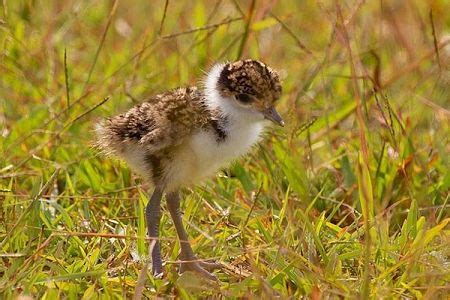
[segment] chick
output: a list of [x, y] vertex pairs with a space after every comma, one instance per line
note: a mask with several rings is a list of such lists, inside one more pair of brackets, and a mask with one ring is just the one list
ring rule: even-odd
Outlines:
[[[100, 148], [107, 152], [125, 160], [132, 168], [153, 184], [154, 190], [145, 210], [149, 237], [159, 239], [160, 207], [162, 195], [166, 194], [167, 205], [180, 241], [181, 272], [188, 270], [196, 272], [209, 279], [215, 280], [216, 276], [209, 271], [219, 268], [221, 264], [205, 262], [197, 259], [189, 243], [187, 234], [183, 227], [180, 209], [180, 188], [199, 183], [202, 179], [212, 176], [220, 168], [248, 152], [259, 140], [268, 120], [284, 127], [284, 122], [274, 107], [275, 102], [280, 98], [282, 90], [278, 73], [258, 60], [240, 60], [235, 62], [216, 65], [207, 73], [203, 88], [199, 89], [195, 86], [171, 90], [155, 96], [132, 108], [128, 112], [102, 121], [96, 128]], [[159, 240], [152, 249], [152, 271], [154, 275], [162, 274], [162, 263]]]

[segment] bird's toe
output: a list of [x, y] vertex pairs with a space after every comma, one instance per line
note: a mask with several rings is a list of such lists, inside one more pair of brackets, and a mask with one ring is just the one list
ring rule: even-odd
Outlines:
[[201, 261], [199, 262], [201, 266], [202, 267], [207, 270], [210, 271], [218, 270], [222, 268], [222, 264], [221, 264], [217, 262], [213, 262]]
[[216, 269], [213, 263], [206, 263], [211, 265], [207, 266], [204, 266], [201, 262], [197, 261], [193, 261], [187, 262], [185, 261], [180, 264], [180, 268], [179, 270], [180, 274], [189, 271], [195, 272], [203, 277], [213, 281], [217, 281], [218, 279], [216, 275], [212, 273], [207, 270], [208, 267], [212, 269], [209, 270], [213, 270]]

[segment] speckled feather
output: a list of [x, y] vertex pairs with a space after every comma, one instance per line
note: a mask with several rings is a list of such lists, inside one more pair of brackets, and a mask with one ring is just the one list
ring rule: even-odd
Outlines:
[[[262, 104], [271, 104], [279, 98], [282, 90], [278, 75], [275, 71], [260, 61], [250, 60], [242, 60], [233, 63], [227, 64], [224, 68], [219, 79], [218, 85], [222, 95], [225, 96], [232, 96], [236, 94], [246, 94], [251, 95], [260, 100], [267, 100], [265, 101], [258, 101]], [[271, 99], [265, 99], [268, 95]]]
[[161, 149], [173, 147], [181, 143], [193, 130], [210, 126], [217, 131], [222, 139], [223, 135], [218, 124], [219, 114], [208, 109], [205, 103], [204, 95], [195, 87], [188, 87], [186, 88], [180, 88], [157, 95], [138, 105], [132, 108], [127, 112], [108, 119], [101, 124], [103, 133], [100, 136], [99, 144], [100, 148], [109, 150], [116, 154], [120, 154], [123, 150], [123, 147], [130, 143], [140, 145], [144, 147], [151, 153]]
[[257, 142], [265, 124], [265, 113], [280, 96], [281, 88], [277, 73], [259, 61], [245, 60], [212, 67], [206, 78], [204, 88], [200, 90], [196, 87], [180, 88], [157, 95], [132, 108], [128, 112], [105, 120], [97, 125], [98, 146], [105, 152], [113, 154], [125, 160], [136, 171], [142, 174], [155, 185], [163, 187], [166, 191], [175, 190], [180, 187], [192, 184], [205, 177], [211, 176], [223, 165], [244, 154]]

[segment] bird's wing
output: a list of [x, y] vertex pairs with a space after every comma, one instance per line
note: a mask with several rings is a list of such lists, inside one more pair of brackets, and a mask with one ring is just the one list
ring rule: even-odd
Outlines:
[[125, 144], [138, 144], [145, 148], [149, 153], [177, 145], [183, 141], [193, 130], [203, 127], [208, 123], [211, 117], [204, 103], [203, 97], [196, 87], [190, 87], [188, 88], [181, 88], [155, 96], [144, 102], [132, 108], [127, 112], [107, 120], [101, 127], [100, 137], [102, 148], [108, 148], [117, 153]]
[[176, 145], [180, 143], [196, 129], [203, 127], [207, 124], [210, 117], [205, 105], [202, 94], [193, 86], [188, 88], [182, 88], [160, 95], [155, 103], [147, 102], [147, 111], [146, 115], [156, 121], [153, 130], [148, 130], [147, 133], [140, 138], [139, 143], [143, 145], [147, 148], [157, 148], [161, 149]]

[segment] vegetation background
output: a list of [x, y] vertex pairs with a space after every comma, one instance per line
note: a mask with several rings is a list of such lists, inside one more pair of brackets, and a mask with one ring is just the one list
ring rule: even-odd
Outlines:
[[[148, 297], [171, 295], [187, 299], [195, 296], [236, 297], [381, 298], [409, 298], [446, 299], [450, 292], [449, 168], [450, 148], [450, 2], [445, 0], [425, 1], [327, 1], [264, 0], [168, 1], [3, 0], [0, 5], [0, 298], [78, 299]], [[198, 257], [218, 259], [225, 267], [218, 273], [221, 283], [207, 283], [191, 274], [178, 276], [176, 263], [179, 246], [168, 213], [163, 214], [161, 230], [166, 276], [156, 280], [146, 270], [147, 244], [143, 211], [150, 188], [120, 162], [100, 156], [92, 147], [94, 124], [100, 119], [126, 110], [137, 102], [166, 89], [197, 83], [213, 63], [242, 58], [259, 58], [280, 71], [285, 92], [278, 106], [288, 127], [269, 131], [263, 143], [214, 179], [185, 191], [184, 218]]]

